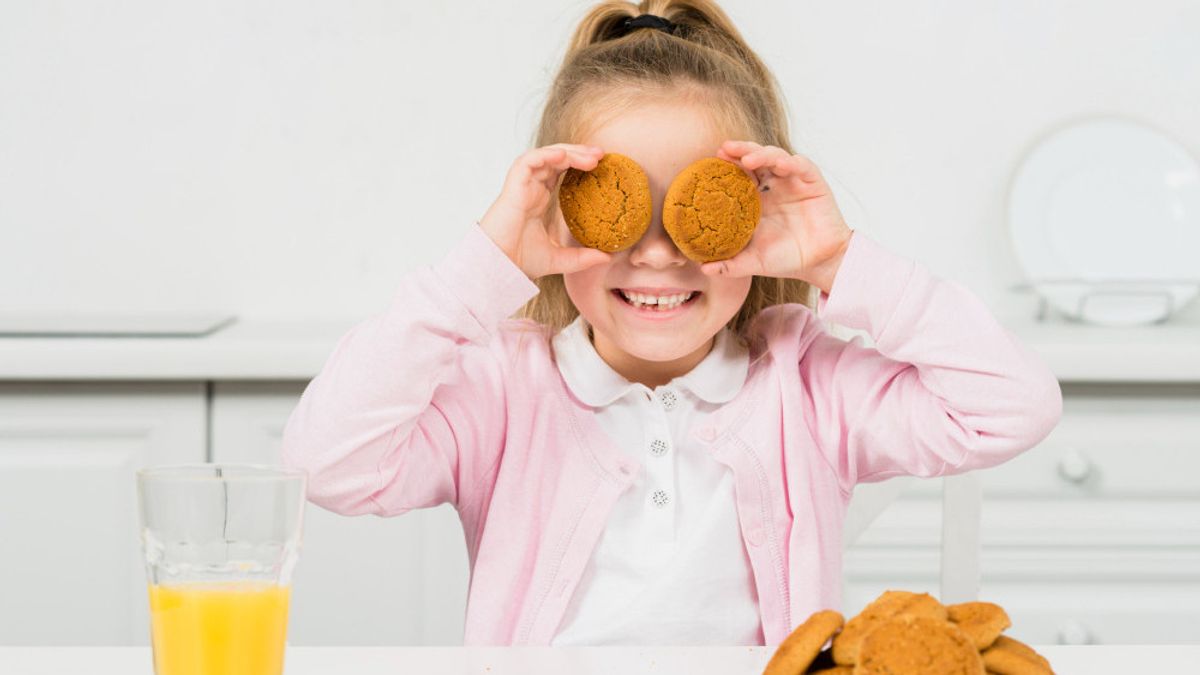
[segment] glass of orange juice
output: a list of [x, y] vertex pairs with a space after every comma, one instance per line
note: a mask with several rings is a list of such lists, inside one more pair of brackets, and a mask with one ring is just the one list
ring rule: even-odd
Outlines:
[[154, 671], [158, 675], [280, 675], [282, 671], [292, 575], [300, 550], [306, 479], [304, 471], [257, 465], [198, 464], [154, 467], [137, 472], [142, 544], [148, 577]]

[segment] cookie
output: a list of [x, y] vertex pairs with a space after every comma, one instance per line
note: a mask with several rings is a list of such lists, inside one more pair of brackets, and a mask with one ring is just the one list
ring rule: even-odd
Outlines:
[[918, 594], [906, 591], [886, 591], [849, 621], [833, 642], [832, 649], [835, 662], [841, 665], [854, 665], [857, 661], [860, 646], [864, 637], [879, 624], [895, 616], [906, 615], [932, 617], [943, 621], [947, 620], [947, 612], [944, 606], [927, 593]]
[[1054, 675], [1048, 660], [1024, 643], [1010, 637], [1002, 635], [996, 639], [992, 646], [982, 652], [983, 663], [989, 672], [999, 675]]
[[949, 620], [957, 625], [979, 650], [989, 648], [1005, 629], [1011, 626], [1011, 620], [1003, 608], [993, 603], [985, 602], [965, 602], [946, 606]]
[[843, 616], [838, 612], [831, 610], [822, 610], [813, 614], [802, 624], [794, 629], [778, 647], [764, 670], [762, 675], [797, 675], [804, 672], [820, 652], [822, 647], [843, 626]]
[[963, 632], [953, 624], [943, 619], [925, 616], [899, 615], [880, 623], [864, 637], [861, 643], [858, 663], [854, 666], [853, 675], [984, 675], [984, 665], [978, 651]]
[[638, 241], [650, 225], [653, 210], [648, 178], [639, 165], [628, 157], [617, 153], [608, 153], [601, 158], [595, 168], [586, 172], [573, 168], [566, 171], [558, 191], [558, 202], [566, 223], [572, 235], [584, 246], [612, 253], [628, 248]]
[[809, 666], [809, 672], [812, 673], [828, 671], [836, 672], [833, 668], [841, 668], [833, 661], [831, 649], [827, 648], [818, 653]]
[[706, 157], [686, 167], [671, 183], [664, 199], [662, 218], [664, 228], [681, 252], [690, 259], [701, 263], [730, 258], [743, 249], [750, 241], [759, 219], [761, 206], [756, 182], [737, 165], [715, 157]]
[[832, 668], [809, 671], [810, 675], [852, 675], [854, 669], [850, 666], [836, 666]]

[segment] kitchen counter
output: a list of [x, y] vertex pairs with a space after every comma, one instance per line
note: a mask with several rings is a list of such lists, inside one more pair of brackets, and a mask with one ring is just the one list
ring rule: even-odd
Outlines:
[[207, 337], [105, 337], [91, 338], [69, 337], [0, 337], [0, 380], [309, 380], [318, 373], [340, 336], [358, 322], [354, 319], [302, 320], [239, 319]]
[[1068, 322], [1058, 319], [1041, 322], [1029, 318], [1001, 316], [999, 320], [1046, 361], [1061, 382], [1121, 382], [1200, 383], [1200, 318], [1180, 317], [1161, 324], [1133, 327], [1106, 327]]
[[[518, 648], [437, 647], [290, 647], [285, 658], [285, 675], [327, 675], [331, 673], [353, 673], [357, 675], [416, 673], [423, 675], [547, 675], [573, 674], [672, 675], [683, 672], [692, 675], [759, 675], [774, 650], [763, 647], [645, 648], [622, 647]], [[152, 675], [152, 665], [149, 647], [0, 647], [0, 673], [7, 675]], [[1052, 646], [1036, 648], [1049, 659], [1057, 675], [1094, 675], [1165, 672], [1189, 672], [1200, 659], [1200, 646]]]
[[[275, 380], [309, 380], [319, 371], [338, 339], [360, 319], [278, 320], [244, 318], [204, 338], [155, 337], [111, 338], [30, 338], [0, 337], [0, 380], [198, 380]], [[1040, 354], [1062, 382], [1119, 382], [1200, 383], [1200, 306], [1163, 324], [1129, 328], [1111, 328], [1072, 323], [1059, 319], [1037, 322], [1027, 310], [998, 315], [1002, 323]]]

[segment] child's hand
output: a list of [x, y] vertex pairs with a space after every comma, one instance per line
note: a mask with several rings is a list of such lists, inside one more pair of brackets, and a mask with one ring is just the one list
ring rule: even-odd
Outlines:
[[529, 278], [534, 279], [550, 274], [574, 272], [610, 260], [610, 254], [595, 249], [573, 246], [563, 246], [555, 242], [548, 229], [549, 206], [561, 174], [571, 167], [586, 171], [595, 168], [603, 153], [601, 149], [582, 145], [556, 144], [531, 150], [518, 157], [509, 170], [501, 193], [478, 223], [484, 231]]
[[731, 259], [704, 264], [701, 269], [707, 274], [738, 276], [754, 275], [802, 279], [828, 293], [852, 233], [835, 202], [831, 191], [815, 164], [801, 155], [790, 155], [783, 149], [773, 146], [763, 146], [753, 142], [732, 140], [723, 143], [717, 154], [719, 158], [739, 164], [758, 179], [762, 207], [760, 219], [752, 239], [744, 249]]

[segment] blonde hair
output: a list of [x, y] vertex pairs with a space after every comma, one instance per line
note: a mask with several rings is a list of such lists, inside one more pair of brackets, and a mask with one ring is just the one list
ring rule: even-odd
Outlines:
[[[663, 97], [703, 101], [727, 130], [739, 129], [751, 140], [791, 151], [786, 112], [774, 77], [749, 47], [726, 14], [711, 0], [644, 0], [639, 3], [609, 1], [594, 5], [577, 27], [549, 92], [535, 138], [535, 148], [561, 142], [577, 142], [601, 113], [611, 113], [636, 102]], [[786, 303], [810, 304], [810, 285], [798, 280], [755, 276], [741, 308], [726, 325], [744, 342], [749, 324], [766, 307]], [[536, 321], [554, 334], [577, 318], [578, 312], [567, 293], [561, 273], [538, 278], [539, 293], [518, 312], [518, 316]], [[677, 24], [673, 34], [650, 28], [637, 29], [617, 38], [623, 19], [651, 13]], [[606, 109], [597, 111], [594, 93], [602, 89]], [[552, 200], [549, 213], [558, 205]]]

